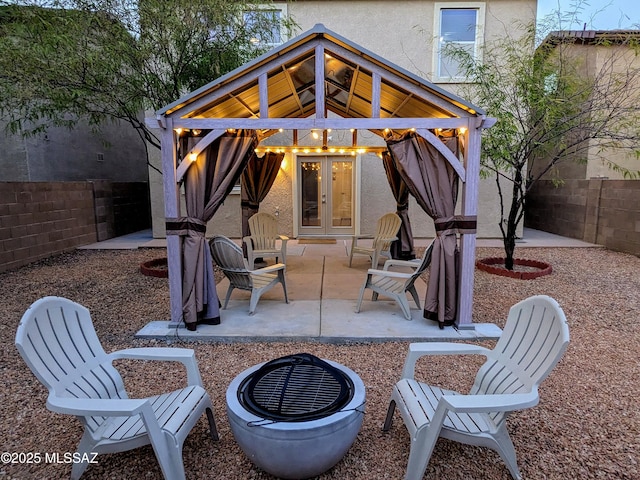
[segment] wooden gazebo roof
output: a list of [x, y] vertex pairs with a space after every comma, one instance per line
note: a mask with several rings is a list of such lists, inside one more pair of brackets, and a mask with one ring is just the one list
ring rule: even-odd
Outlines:
[[[432, 128], [435, 119], [452, 121], [436, 123], [443, 128], [469, 127], [463, 119], [485, 115], [481, 109], [376, 55], [318, 24], [314, 28], [222, 77], [188, 94], [157, 112], [158, 119], [172, 118], [174, 128], [249, 128], [262, 129], [295, 128], [367, 128], [371, 130], [381, 130], [385, 128]], [[327, 118], [327, 112], [334, 112], [339, 118]], [[401, 119], [413, 119], [408, 122]]]

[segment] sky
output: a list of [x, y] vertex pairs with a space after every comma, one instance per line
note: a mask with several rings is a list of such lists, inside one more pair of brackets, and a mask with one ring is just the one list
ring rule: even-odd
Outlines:
[[559, 11], [565, 13], [575, 11], [575, 4], [580, 4], [582, 8], [577, 15], [578, 22], [571, 25], [562, 25], [563, 29], [581, 29], [586, 22], [586, 29], [599, 30], [609, 30], [623, 28], [640, 29], [640, 6], [638, 0], [538, 0], [538, 20], [542, 19], [546, 15]]

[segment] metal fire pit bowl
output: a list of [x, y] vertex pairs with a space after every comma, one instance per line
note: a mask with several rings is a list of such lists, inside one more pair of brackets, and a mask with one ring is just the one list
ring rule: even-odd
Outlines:
[[233, 435], [243, 451], [252, 462], [266, 472], [283, 479], [305, 479], [319, 475], [336, 465], [344, 456], [355, 440], [362, 424], [366, 394], [364, 384], [357, 374], [343, 365], [329, 360], [323, 361], [340, 371], [349, 386], [351, 395], [346, 404], [332, 413], [330, 409], [325, 417], [316, 412], [310, 420], [304, 420], [304, 414], [290, 420], [270, 418], [265, 415], [257, 415], [254, 408], [245, 401], [243, 393], [253, 381], [253, 375], [265, 365], [273, 363], [268, 362], [254, 366], [240, 373], [231, 383], [226, 392], [227, 414]]

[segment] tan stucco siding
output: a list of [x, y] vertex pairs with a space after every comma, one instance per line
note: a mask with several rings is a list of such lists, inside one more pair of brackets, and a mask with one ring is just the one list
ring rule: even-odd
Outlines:
[[[640, 59], [631, 48], [627, 47], [591, 47], [589, 54], [591, 61], [589, 65], [591, 75], [596, 75], [600, 72], [606, 72], [613, 62], [615, 74], [622, 75], [629, 71], [635, 74], [634, 87], [629, 90], [635, 97], [627, 99], [632, 104], [637, 106], [640, 101], [640, 74]], [[608, 162], [612, 162], [624, 168], [634, 171], [640, 171], [640, 161], [633, 151], [619, 149], [602, 152], [597, 141], [592, 141], [590, 146], [585, 179], [605, 177], [616, 180], [624, 179], [623, 174], [610, 168]], [[588, 47], [580, 47], [583, 49]]]
[[[288, 4], [288, 13], [300, 25], [300, 33], [310, 29], [316, 24], [321, 23], [327, 28], [362, 46], [399, 66], [428, 80], [432, 80], [433, 58], [433, 46], [437, 33], [434, 33], [434, 18], [437, 4], [442, 5], [449, 4], [459, 6], [469, 2], [441, 0], [437, 2], [417, 0], [413, 1], [391, 2], [387, 0], [351, 1], [296, 1]], [[470, 2], [485, 5], [485, 22], [482, 26], [485, 40], [518, 33], [514, 26], [517, 22], [524, 24], [535, 21], [537, 0], [492, 0], [485, 2]]]

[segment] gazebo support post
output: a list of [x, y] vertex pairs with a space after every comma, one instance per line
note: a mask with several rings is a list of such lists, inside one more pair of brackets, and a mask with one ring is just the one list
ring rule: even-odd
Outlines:
[[[457, 319], [456, 324], [459, 329], [470, 330], [475, 328], [472, 320], [472, 315], [474, 284], [476, 239], [476, 233], [461, 233], [460, 246], [460, 275], [458, 289]], [[477, 216], [477, 209], [480, 168], [480, 153], [482, 125], [482, 119], [478, 119], [478, 123], [471, 121], [465, 133], [465, 163], [466, 181], [463, 185], [462, 196], [461, 215], [466, 218]]]
[[[164, 118], [165, 124], [161, 136], [161, 158], [162, 162], [165, 220], [180, 218], [179, 189], [176, 177], [176, 170], [177, 164], [175, 135], [173, 129], [173, 122], [171, 118]], [[182, 270], [181, 237], [177, 235], [166, 234], [167, 248], [168, 277], [169, 285], [171, 320], [168, 326], [177, 328], [182, 321]]]

